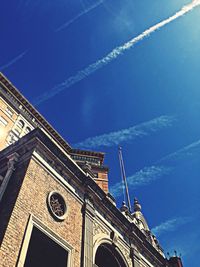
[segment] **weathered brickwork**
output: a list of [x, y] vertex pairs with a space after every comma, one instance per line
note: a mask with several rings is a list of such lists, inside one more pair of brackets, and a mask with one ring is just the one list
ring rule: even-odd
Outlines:
[[108, 181], [106, 181], [95, 179], [96, 182], [100, 188], [104, 190], [104, 192], [108, 193]]
[[100, 187], [101, 188], [105, 191], [104, 192], [108, 193], [108, 173], [109, 172], [105, 171], [100, 172], [99, 170], [98, 174], [98, 178], [94, 180], [96, 181], [96, 182]]
[[[57, 235], [68, 242], [74, 249], [74, 267], [80, 266], [81, 250], [82, 219], [81, 210], [82, 206], [80, 202], [68, 192], [66, 188], [62, 185], [37, 163], [32, 159], [28, 167], [18, 196], [15, 204], [1, 245], [0, 254], [0, 267], [15, 267], [18, 259], [30, 214], [31, 213], [41, 221], [46, 226], [52, 230]], [[47, 203], [48, 192], [57, 191], [64, 197], [67, 205], [67, 216], [65, 220], [60, 222], [56, 221], [51, 215], [48, 210]], [[16, 171], [12, 178], [12, 185], [14, 186], [13, 180], [17, 180], [17, 175], [19, 175], [19, 171]]]

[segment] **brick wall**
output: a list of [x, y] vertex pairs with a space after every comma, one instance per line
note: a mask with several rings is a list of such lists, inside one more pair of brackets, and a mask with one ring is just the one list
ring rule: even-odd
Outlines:
[[95, 179], [95, 181], [101, 188], [102, 190], [103, 188], [104, 192], [108, 193], [108, 172], [104, 170], [105, 171], [98, 171], [98, 177], [99, 178]]
[[[3, 200], [4, 205], [0, 209], [0, 219], [4, 214], [4, 227], [7, 223], [6, 220], [9, 220], [7, 228], [3, 227], [3, 221], [0, 222], [0, 228], [5, 230], [0, 234], [0, 242], [2, 236], [3, 238], [0, 250], [0, 267], [15, 267], [18, 259], [24, 235], [29, 218], [30, 213], [31, 213], [40, 220], [43, 224], [49, 228], [57, 235], [68, 242], [74, 249], [74, 267], [80, 266], [81, 250], [82, 218], [81, 210], [82, 204], [69, 192], [33, 159], [29, 162], [22, 185], [21, 183], [25, 166], [17, 168], [11, 180], [6, 192], [5, 197]], [[68, 207], [66, 220], [59, 222], [55, 221], [49, 212], [47, 206], [47, 196], [50, 191], [58, 191], [64, 198]], [[8, 210], [6, 207], [7, 204]]]

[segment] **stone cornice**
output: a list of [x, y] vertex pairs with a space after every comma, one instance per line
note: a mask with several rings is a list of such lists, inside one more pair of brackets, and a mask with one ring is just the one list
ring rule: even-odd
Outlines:
[[[19, 110], [19, 112], [23, 112], [22, 111], [17, 104], [18, 103], [24, 107], [24, 115], [28, 120], [28, 121], [34, 125], [36, 125], [36, 121], [41, 126], [56, 139], [56, 140], [65, 150], [69, 151], [72, 149], [71, 147], [59, 134], [45, 119], [30, 103], [12, 84], [0, 71], [0, 85], [7, 91], [2, 91], [1, 89], [1, 92], [8, 100], [12, 102], [13, 106]], [[33, 122], [25, 111], [26, 110], [35, 120], [35, 122]]]
[[[33, 125], [36, 127], [39, 126], [43, 127], [48, 133], [52, 135], [55, 139], [61, 146], [64, 149], [72, 154], [87, 155], [87, 156], [96, 157], [101, 160], [101, 165], [103, 162], [105, 153], [86, 150], [75, 149], [70, 146], [53, 127], [46, 120], [35, 108], [19, 91], [0, 71], [0, 84], [2, 88], [0, 86], [0, 91], [3, 96], [12, 103], [13, 106], [17, 109], [19, 113], [22, 113], [27, 120]], [[20, 104], [24, 108], [22, 109], [19, 108]]]
[[103, 163], [104, 159], [104, 157], [105, 153], [101, 152], [92, 151], [86, 150], [82, 150], [74, 148], [71, 150], [71, 154], [74, 155], [78, 154], [79, 155], [83, 155], [87, 156], [96, 157], [96, 158], [101, 160], [101, 164]]

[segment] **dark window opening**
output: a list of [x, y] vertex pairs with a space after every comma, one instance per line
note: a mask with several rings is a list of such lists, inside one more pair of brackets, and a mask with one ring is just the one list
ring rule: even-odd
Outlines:
[[95, 263], [97, 267], [126, 267], [126, 266], [123, 260], [119, 254], [115, 249], [113, 246], [106, 244], [102, 244], [97, 250], [95, 258]]
[[27, 253], [25, 262], [24, 267], [67, 267], [68, 253], [67, 251], [50, 238], [42, 232], [35, 227], [34, 227], [32, 231], [31, 237]]

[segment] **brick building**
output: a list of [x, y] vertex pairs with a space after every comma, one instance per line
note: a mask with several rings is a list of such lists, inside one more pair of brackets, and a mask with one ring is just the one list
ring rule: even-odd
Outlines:
[[108, 193], [108, 169], [104, 164], [104, 154], [98, 152], [73, 149], [5, 77], [0, 73], [0, 218], [0, 267], [11, 267], [15, 266], [38, 267], [42, 266], [75, 267], [183, 267], [180, 258], [176, 257], [166, 259], [156, 238], [151, 232], [142, 213], [140, 204], [136, 198], [134, 202], [134, 209], [131, 214], [124, 203], [119, 210], [116, 206], [114, 198]]

